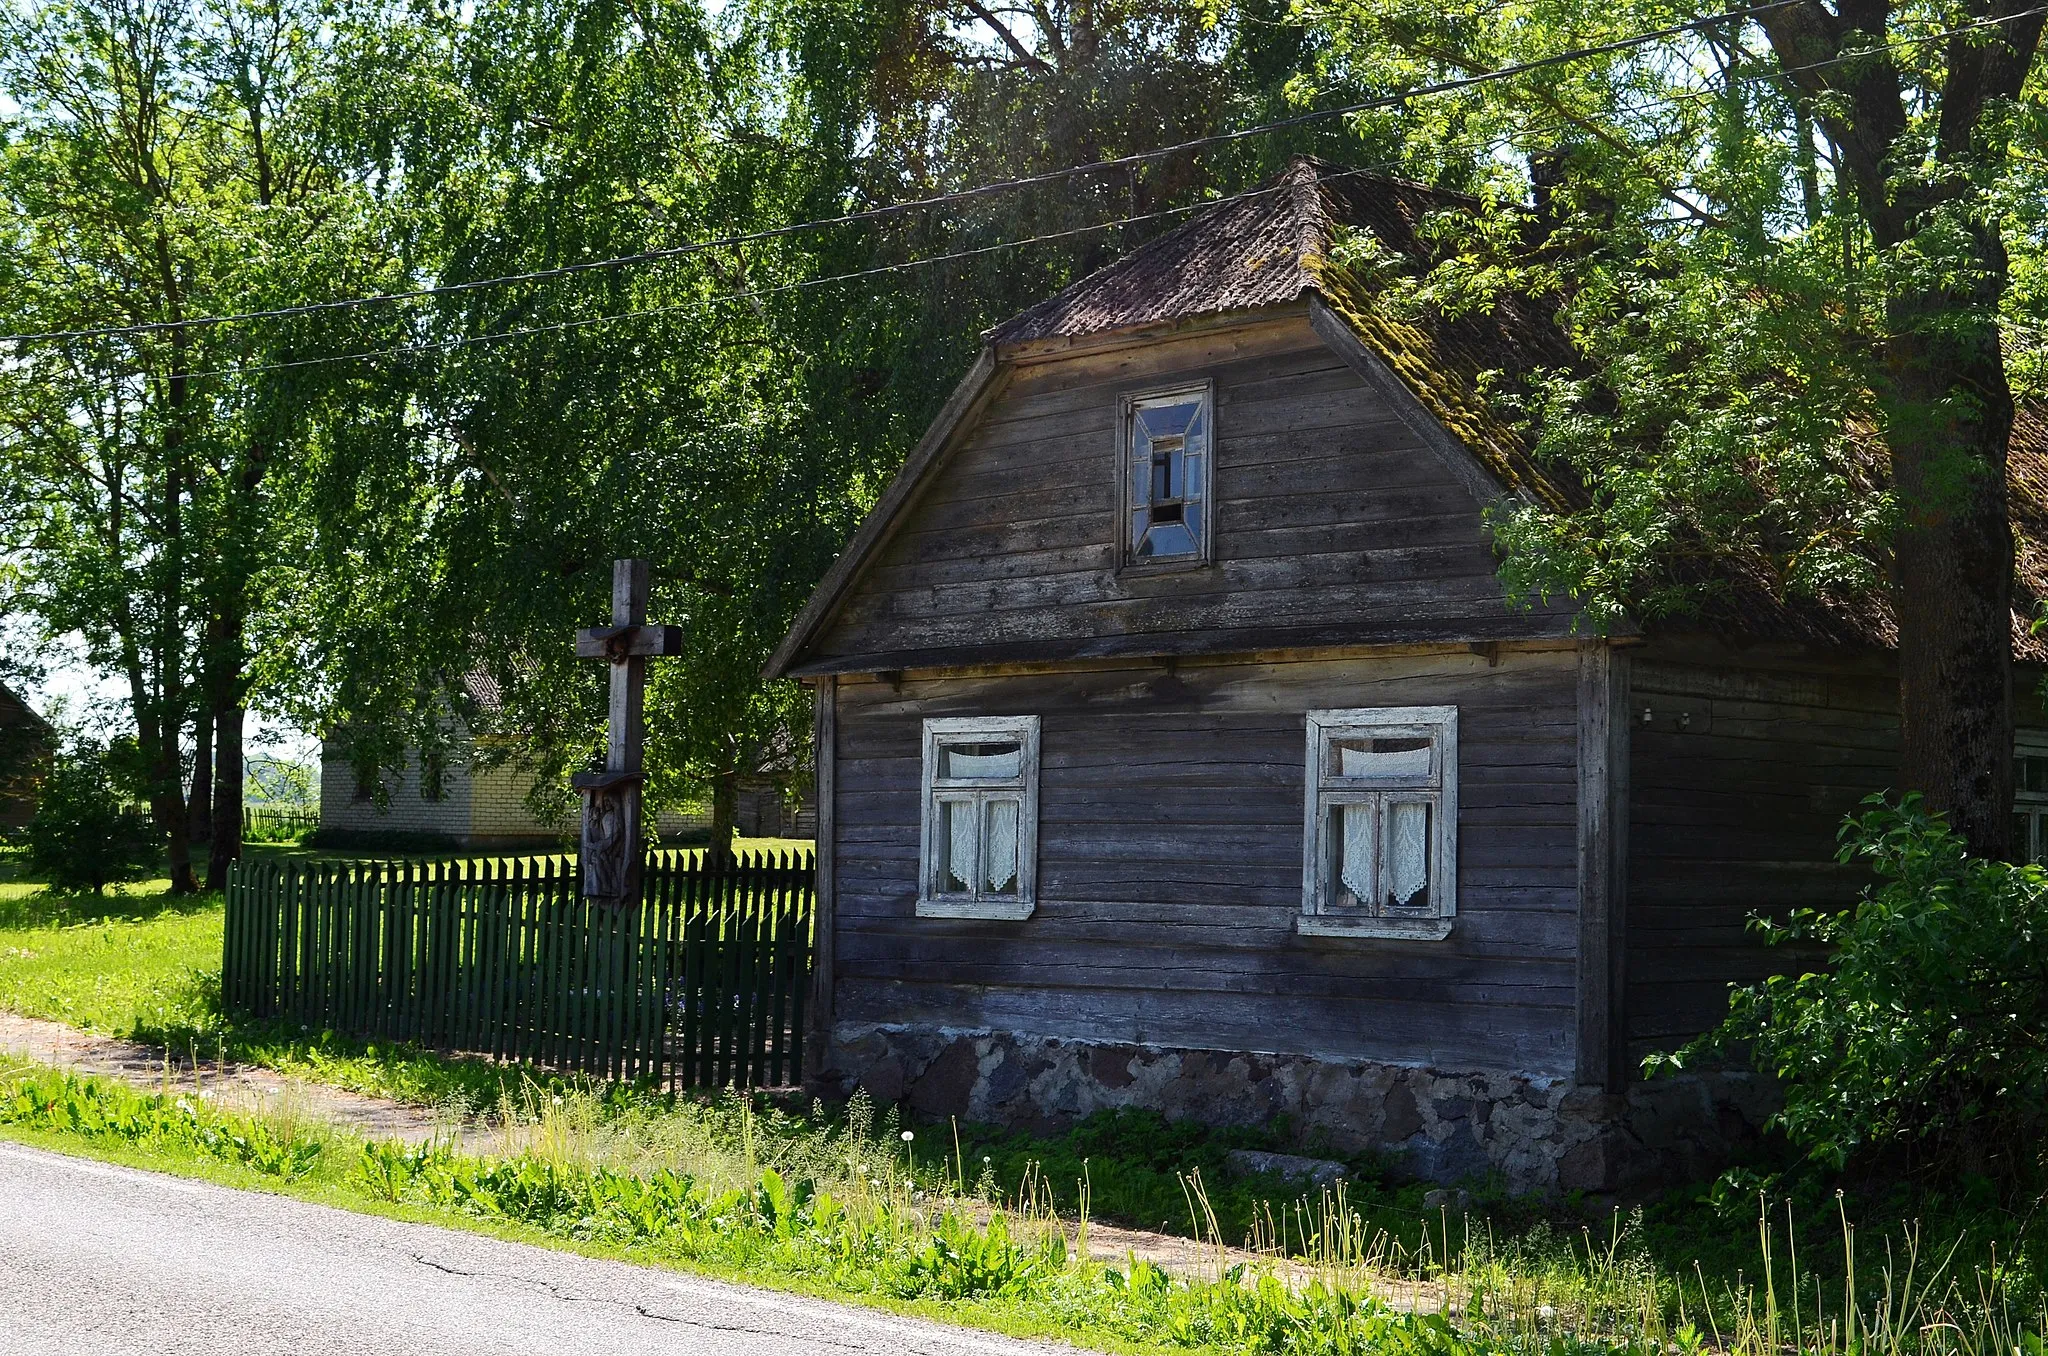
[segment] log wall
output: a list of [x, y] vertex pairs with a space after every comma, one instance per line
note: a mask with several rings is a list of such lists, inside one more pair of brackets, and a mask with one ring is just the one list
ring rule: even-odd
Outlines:
[[1631, 1056], [1674, 1045], [1715, 1024], [1727, 1009], [1727, 986], [1820, 958], [1772, 954], [1745, 925], [1753, 913], [1782, 917], [1795, 907], [1853, 904], [1864, 875], [1835, 861], [1837, 829], [1865, 795], [1894, 786], [1898, 755], [1896, 680], [1889, 665], [1874, 658], [1777, 656], [1736, 652], [1704, 640], [1675, 637], [1653, 641], [1633, 654], [1630, 711], [1632, 802], [1629, 838], [1627, 1029]]
[[[1080, 665], [1059, 669], [837, 681], [833, 733], [834, 1021], [986, 1028], [1060, 1038], [1567, 1074], [1574, 1068], [1578, 855], [1576, 650], [1564, 647], [1479, 655], [1465, 649], [1373, 657]], [[1459, 709], [1461, 819], [1457, 926], [1443, 942], [1298, 936], [1293, 928], [1301, 903], [1305, 712], [1311, 708], [1455, 704]], [[1017, 923], [916, 918], [921, 720], [932, 716], [1038, 714], [1042, 721], [1038, 899], [1035, 915]]]

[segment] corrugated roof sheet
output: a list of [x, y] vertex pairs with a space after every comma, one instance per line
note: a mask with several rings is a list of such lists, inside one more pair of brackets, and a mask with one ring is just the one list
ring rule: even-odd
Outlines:
[[1271, 184], [1203, 210], [1184, 225], [1153, 240], [992, 330], [986, 337], [999, 344], [1091, 334], [1294, 301], [1317, 284], [1310, 261], [1322, 256], [1328, 247], [1331, 215], [1323, 205], [1319, 180], [1335, 170], [1319, 162], [1302, 157]]

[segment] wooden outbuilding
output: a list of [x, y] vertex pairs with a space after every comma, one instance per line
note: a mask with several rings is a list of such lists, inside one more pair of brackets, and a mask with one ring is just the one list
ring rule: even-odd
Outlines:
[[[1046, 1126], [1125, 1104], [1232, 1123], [1288, 1116], [1304, 1137], [1401, 1156], [1415, 1172], [1447, 1179], [1497, 1173], [1518, 1189], [1612, 1189], [1709, 1164], [1760, 1119], [1769, 1091], [1738, 1075], [1641, 1082], [1640, 1057], [1707, 1027], [1725, 1007], [1726, 986], [1767, 964], [1743, 924], [1751, 912], [1853, 899], [1856, 884], [1833, 859], [1840, 817], [1895, 775], [1897, 686], [1884, 607], [1789, 606], [1733, 569], [1708, 611], [1686, 624], [1590, 636], [1570, 599], [1519, 607], [1505, 597], [1487, 514], [1515, 502], [1571, 505], [1584, 491], [1542, 465], [1486, 398], [1488, 377], [1576, 361], [1554, 319], [1513, 296], [1483, 314], [1417, 319], [1382, 303], [1361, 257], [1427, 260], [1423, 217], [1471, 205], [1430, 189], [1303, 160], [1261, 191], [1225, 201], [991, 332], [977, 361], [795, 623], [768, 670], [816, 685], [820, 916], [814, 1080], [938, 1114]], [[2025, 575], [2040, 593], [2044, 428], [2029, 415], [2013, 451]], [[2029, 762], [2027, 815], [2048, 814], [2048, 736], [2025, 733]]]
[[59, 742], [54, 728], [8, 687], [0, 684], [0, 833], [25, 827], [36, 811], [39, 786]]

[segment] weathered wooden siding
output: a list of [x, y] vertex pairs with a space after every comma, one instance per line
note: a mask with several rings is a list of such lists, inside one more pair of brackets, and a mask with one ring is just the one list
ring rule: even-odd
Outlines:
[[1654, 641], [1633, 654], [1631, 710], [1632, 780], [1626, 1013], [1631, 1055], [1672, 1046], [1713, 1025], [1726, 1010], [1728, 984], [1756, 979], [1785, 965], [1745, 927], [1750, 915], [1854, 902], [1862, 875], [1834, 861], [1837, 828], [1863, 797], [1895, 783], [1898, 752], [1896, 681], [1888, 663], [1874, 657], [1768, 661], [1699, 640]]
[[[1099, 353], [1020, 365], [1001, 394], [939, 468], [802, 664], [808, 670], [890, 667], [1088, 654], [1246, 651], [1300, 645], [1506, 638], [1567, 633], [1570, 609], [1516, 610], [1505, 603], [1480, 505], [1392, 408], [1315, 335], [1304, 316]], [[1117, 574], [1113, 542], [1117, 521], [1117, 396], [1204, 377], [1215, 380], [1214, 565], [1164, 574]]]
[[[1496, 665], [1466, 650], [1367, 658], [1083, 666], [1031, 672], [839, 680], [834, 724], [835, 1018], [842, 1022], [918, 1022], [1084, 1039], [1564, 1073], [1573, 1069], [1577, 882], [1576, 653], [1566, 649], [1502, 652]], [[1454, 703], [1460, 710], [1461, 837], [1457, 928], [1442, 943], [1299, 937], [1292, 926], [1301, 903], [1304, 713], [1310, 708]], [[1036, 714], [1043, 719], [1037, 914], [1019, 923], [915, 918], [920, 721], [930, 716]]]

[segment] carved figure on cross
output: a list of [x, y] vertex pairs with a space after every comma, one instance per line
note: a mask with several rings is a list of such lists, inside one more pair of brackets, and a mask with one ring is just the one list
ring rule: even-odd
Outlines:
[[618, 559], [613, 566], [612, 625], [577, 632], [577, 656], [608, 660], [610, 668], [607, 754], [604, 771], [576, 774], [571, 783], [583, 797], [580, 850], [583, 895], [623, 903], [639, 899], [644, 851], [642, 816], [645, 735], [644, 700], [646, 658], [682, 653], [681, 627], [646, 623], [649, 569], [644, 559]]

